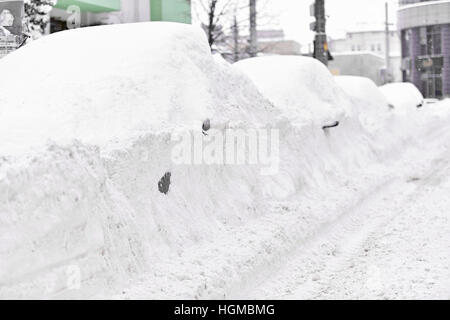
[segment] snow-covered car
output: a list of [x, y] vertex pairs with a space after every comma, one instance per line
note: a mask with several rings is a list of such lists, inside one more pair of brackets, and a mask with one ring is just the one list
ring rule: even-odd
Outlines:
[[[377, 164], [382, 149], [354, 117], [346, 116], [354, 110], [351, 99], [336, 83], [327, 68], [312, 58], [288, 57], [252, 59], [241, 63], [253, 80], [223, 60], [212, 55], [204, 31], [199, 27], [178, 23], [147, 22], [83, 28], [55, 33], [35, 41], [0, 60], [0, 74], [7, 79], [0, 87], [0, 298], [40, 299], [59, 298], [211, 299], [225, 297], [239, 298], [248, 280], [257, 281], [269, 265], [276, 268], [283, 254], [298, 251], [298, 245], [314, 240], [324, 227], [337, 225], [342, 217], [360, 216], [367, 209], [354, 206], [380, 187], [380, 178], [358, 175], [375, 160]], [[334, 125], [341, 118], [344, 122], [330, 134], [323, 133], [322, 127]], [[374, 184], [366, 187], [368, 177]], [[357, 196], [361, 188], [364, 197]]]
[[[83, 28], [55, 33], [32, 42], [0, 60], [0, 73], [5, 81], [0, 86], [0, 298], [25, 297], [48, 298], [67, 289], [65, 282], [49, 284], [50, 279], [63, 279], [69, 265], [75, 265], [84, 289], [94, 281], [99, 292], [110, 283], [116, 284], [154, 266], [164, 256], [203, 242], [210, 243], [220, 219], [230, 223], [254, 217], [251, 199], [261, 198], [261, 188], [254, 188], [260, 178], [258, 166], [188, 166], [192, 159], [189, 148], [184, 159], [174, 152], [193, 142], [189, 138], [209, 139], [202, 132], [202, 124], [209, 118], [211, 129], [222, 130], [225, 126], [256, 129], [270, 124], [276, 117], [273, 106], [258, 91], [250, 79], [235, 70], [228, 64], [217, 62], [212, 55], [203, 30], [190, 25], [175, 23], [149, 22]], [[80, 290], [73, 294], [88, 297], [86, 291]]]
[[354, 109], [360, 120], [368, 130], [376, 130], [383, 127], [385, 125], [385, 121], [390, 115], [390, 111], [393, 107], [388, 101], [373, 81], [369, 78], [356, 76], [334, 76], [336, 82], [352, 100]]
[[238, 62], [233, 65], [250, 77], [262, 94], [266, 96], [283, 114], [287, 115], [297, 123], [313, 123], [318, 126], [328, 127], [337, 125], [342, 118], [351, 110], [350, 102], [344, 93], [337, 85], [328, 69], [317, 60], [308, 57], [288, 56], [269, 56], [246, 59]]
[[[183, 126], [200, 128], [205, 118], [214, 119], [214, 124], [236, 121], [241, 122], [259, 120], [264, 123], [271, 117], [262, 109], [268, 105], [249, 79], [234, 71], [229, 66], [217, 63], [210, 53], [210, 49], [201, 30], [164, 22], [132, 25], [115, 25], [73, 30], [49, 35], [18, 50], [0, 61], [0, 73], [9, 80], [0, 85], [0, 151], [12, 151], [19, 148], [35, 147], [39, 144], [44, 145], [50, 139], [55, 142], [68, 141], [75, 138], [85, 143], [102, 144], [113, 139], [137, 135], [150, 129], [168, 129]], [[138, 36], [153, 39], [144, 46]], [[131, 39], [127, 45], [120, 44], [119, 37]], [[251, 108], [258, 112], [244, 112], [244, 106]], [[22, 120], [12, 124], [11, 118]]]
[[422, 93], [418, 90], [416, 86], [411, 83], [392, 83], [384, 85], [379, 87], [381, 91], [389, 102], [394, 108], [397, 113], [406, 113], [414, 110], [414, 109], [423, 107], [425, 103]]
[[365, 77], [353, 76], [335, 76], [335, 80], [338, 84], [348, 95], [354, 99], [356, 105], [360, 108], [359, 112], [369, 112], [373, 111], [378, 112], [383, 112], [389, 110], [389, 102], [376, 85], [371, 79]]
[[426, 98], [425, 100], [424, 98], [425, 105], [432, 105], [439, 102], [439, 99], [433, 98]]

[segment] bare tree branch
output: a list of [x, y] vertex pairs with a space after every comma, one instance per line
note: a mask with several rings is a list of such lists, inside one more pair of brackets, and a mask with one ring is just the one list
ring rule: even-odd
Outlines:
[[[192, 0], [195, 13], [198, 20], [201, 24], [207, 36], [208, 42], [212, 50], [218, 52], [234, 61], [244, 57], [265, 51], [265, 47], [258, 43], [253, 49], [253, 54], [250, 48], [250, 42], [248, 38], [250, 27], [250, 16], [249, 14], [250, 4], [249, 0]], [[272, 18], [267, 13], [266, 9], [269, 2], [274, 0], [257, 0], [258, 7], [257, 16], [259, 26], [272, 24]], [[241, 35], [241, 30], [245, 30]]]

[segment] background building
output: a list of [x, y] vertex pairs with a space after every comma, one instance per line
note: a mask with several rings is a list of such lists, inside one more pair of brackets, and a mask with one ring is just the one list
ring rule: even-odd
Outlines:
[[[285, 38], [285, 32], [281, 29], [262, 29], [257, 31], [257, 41], [256, 50], [259, 55], [301, 55], [301, 45], [296, 41]], [[250, 38], [249, 34], [245, 34], [239, 37], [240, 48], [240, 52], [247, 52], [249, 48]], [[241, 58], [248, 58], [244, 54]]]
[[191, 23], [191, 5], [190, 0], [58, 0], [57, 4], [51, 13], [51, 21], [50, 32], [55, 32], [67, 29], [67, 21], [73, 13], [69, 10], [73, 4], [81, 9], [81, 20], [80, 22], [82, 27], [108, 24], [140, 22], [149, 21], [167, 21], [185, 23]]
[[[256, 50], [258, 56], [269, 55], [301, 55], [301, 47], [300, 43], [294, 40], [286, 39], [284, 31], [281, 29], [262, 29], [257, 31], [257, 39]], [[229, 62], [235, 62], [250, 57], [249, 52], [250, 37], [248, 33], [236, 35], [232, 33], [224, 34], [223, 38], [219, 38], [214, 48]], [[235, 38], [237, 35], [237, 42]]]
[[374, 81], [378, 85], [382, 85], [384, 82], [384, 77], [385, 59], [384, 57], [374, 53], [366, 51], [359, 52], [332, 53], [333, 57], [333, 60], [328, 62], [329, 71], [334, 75], [346, 75], [366, 77]]
[[425, 97], [440, 98], [446, 96], [450, 96], [450, 1], [446, 0], [438, 1], [400, 0], [400, 7], [398, 13], [398, 27], [401, 32], [403, 80], [414, 83], [419, 89]]
[[23, 0], [0, 0], [0, 59], [18, 48], [22, 41], [22, 22], [24, 14], [24, 4]]
[[386, 34], [385, 30], [370, 29], [368, 30], [362, 30], [347, 32], [345, 38], [341, 39], [333, 39], [329, 40], [329, 45], [330, 51], [335, 60], [329, 62], [329, 67], [332, 73], [336, 75], [351, 75], [368, 77], [379, 85], [387, 81], [401, 81], [402, 77], [401, 70], [401, 49], [399, 33], [395, 30], [389, 31], [390, 61], [390, 68], [389, 72], [390, 78], [386, 80], [386, 72], [385, 68], [386, 62]]
[[301, 45], [297, 41], [286, 39], [284, 31], [280, 29], [276, 29], [272, 30], [268, 29], [269, 30], [257, 30], [257, 36], [258, 44], [257, 42], [258, 52], [263, 54], [272, 55], [301, 55]]

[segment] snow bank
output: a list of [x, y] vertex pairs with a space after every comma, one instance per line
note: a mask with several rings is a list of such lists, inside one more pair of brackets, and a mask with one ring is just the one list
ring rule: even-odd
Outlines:
[[[205, 118], [215, 118], [216, 122], [235, 121], [257, 123], [260, 119], [264, 124], [267, 113], [255, 106], [267, 107], [260, 96], [248, 89], [250, 82], [240, 77], [233, 76], [232, 71], [219, 65], [210, 57], [208, 44], [204, 40], [203, 31], [168, 23], [117, 25], [74, 30], [62, 33], [56, 33], [28, 45], [0, 61], [0, 73], [8, 79], [0, 87], [0, 150], [2, 154], [20, 153], [44, 145], [50, 139], [56, 143], [69, 142], [75, 138], [83, 142], [101, 145], [114, 138], [127, 138], [145, 133], [149, 130], [168, 130], [182, 126], [199, 127]], [[243, 111], [243, 104], [256, 112]], [[223, 81], [234, 77], [235, 82]], [[127, 39], [126, 45], [118, 39]], [[219, 100], [221, 107], [215, 107]]]
[[355, 105], [361, 108], [360, 112], [369, 112], [374, 111], [380, 113], [386, 112], [389, 108], [388, 102], [376, 85], [371, 79], [363, 77], [351, 76], [335, 76], [335, 80], [338, 84], [351, 98], [355, 100]]
[[335, 76], [335, 80], [340, 87], [351, 97], [353, 104], [362, 123], [372, 132], [386, 126], [386, 119], [390, 116], [389, 104], [387, 100], [372, 80], [364, 77], [350, 76]]
[[[104, 297], [119, 292], [129, 282], [138, 281], [145, 275], [151, 275], [142, 297], [201, 298], [218, 296], [248, 273], [277, 258], [277, 253], [298, 243], [322, 224], [337, 219], [333, 210], [304, 217], [300, 211], [294, 211], [297, 223], [278, 224], [287, 210], [298, 210], [286, 204], [329, 193], [328, 182], [339, 180], [378, 157], [370, 139], [357, 120], [350, 117], [351, 101], [337, 85], [327, 70], [312, 59], [295, 58], [264, 60], [246, 61], [256, 71], [261, 63], [275, 73], [266, 72], [260, 90], [267, 89], [274, 104], [267, 100], [241, 71], [213, 58], [203, 32], [191, 26], [167, 23], [144, 23], [87, 28], [57, 33], [36, 41], [0, 61], [0, 72], [11, 79], [0, 86], [0, 267], [0, 298]], [[172, 155], [181, 129], [191, 129], [204, 144], [212, 141], [201, 132], [204, 119], [211, 119], [212, 132], [223, 133], [228, 129], [248, 130], [267, 128], [278, 130], [279, 154], [272, 155], [280, 168], [272, 175], [261, 175], [264, 163], [239, 165], [175, 164]], [[170, 172], [172, 182], [167, 195], [158, 191], [158, 182], [166, 172]], [[242, 228], [252, 229], [250, 246], [242, 245]], [[337, 119], [342, 120], [340, 127], [322, 131], [322, 125]], [[305, 232], [289, 232], [290, 228]], [[273, 67], [268, 61], [281, 64]]]
[[393, 105], [396, 113], [403, 114], [416, 111], [417, 107], [422, 107], [424, 104], [424, 98], [420, 91], [411, 83], [391, 83], [380, 87], [380, 89], [383, 94], [389, 102], [389, 103]]
[[[73, 265], [80, 269], [84, 290], [106, 288], [108, 283], [124, 281], [148, 268], [155, 259], [211, 237], [217, 231], [218, 221], [235, 221], [253, 215], [255, 196], [262, 191], [249, 189], [251, 184], [256, 184], [258, 168], [250, 168], [243, 172], [231, 169], [222, 174], [217, 168], [173, 166], [171, 159], [174, 144], [172, 132], [190, 128], [201, 134], [202, 122], [208, 118], [212, 120], [212, 128], [237, 127], [257, 128], [274, 119], [273, 107], [259, 94], [250, 81], [227, 66], [214, 61], [202, 30], [181, 24], [161, 23], [144, 23], [89, 28], [57, 33], [34, 42], [0, 61], [0, 72], [10, 80], [0, 85], [0, 198], [0, 297], [50, 297], [65, 290], [66, 271]], [[172, 172], [173, 183], [169, 197], [158, 192], [158, 180], [168, 171]], [[232, 202], [226, 195], [241, 195]], [[127, 46], [117, 39], [127, 39]]]
[[242, 71], [252, 79], [262, 94], [269, 98], [282, 112], [290, 117], [295, 116], [298, 123], [313, 123], [321, 126], [340, 119], [348, 115], [351, 110], [351, 106], [347, 98], [336, 84], [331, 74], [325, 66], [316, 60], [308, 57], [286, 56], [272, 56], [247, 59], [237, 62], [234, 66]]

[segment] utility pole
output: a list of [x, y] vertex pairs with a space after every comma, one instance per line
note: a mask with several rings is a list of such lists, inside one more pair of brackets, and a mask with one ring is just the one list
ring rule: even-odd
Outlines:
[[250, 9], [250, 48], [249, 52], [251, 57], [256, 57], [257, 53], [257, 23], [256, 18], [257, 14], [256, 9], [256, 0], [248, 0], [251, 2], [249, 3]]
[[328, 60], [329, 56], [326, 32], [326, 25], [325, 4], [325, 0], [315, 0], [314, 4], [311, 5], [311, 15], [315, 17], [315, 21], [311, 25], [311, 30], [315, 31], [314, 52], [314, 57], [323, 63], [323, 64], [328, 65]]
[[239, 61], [239, 50], [240, 52], [239, 43], [239, 29], [236, 15], [234, 15], [233, 30], [233, 40], [234, 44], [233, 53], [233, 61], [235, 62]]
[[385, 49], [385, 63], [386, 67], [385, 76], [384, 82], [387, 83], [390, 81], [390, 44], [389, 15], [389, 7], [387, 1], [385, 4], [385, 42], [386, 40]]

